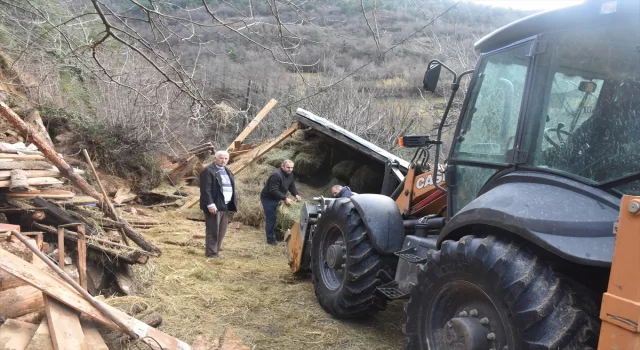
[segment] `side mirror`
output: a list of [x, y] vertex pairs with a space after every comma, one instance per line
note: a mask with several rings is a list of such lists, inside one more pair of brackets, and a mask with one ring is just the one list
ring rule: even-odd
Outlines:
[[438, 64], [434, 64], [425, 72], [423, 80], [423, 87], [425, 91], [434, 92], [435, 91], [439, 78], [442, 65]]

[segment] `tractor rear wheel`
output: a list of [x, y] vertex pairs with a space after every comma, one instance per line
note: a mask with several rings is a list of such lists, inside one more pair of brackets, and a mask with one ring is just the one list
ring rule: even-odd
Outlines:
[[313, 284], [318, 301], [325, 311], [338, 318], [355, 318], [369, 315], [386, 308], [386, 299], [375, 294], [376, 287], [392, 280], [395, 272], [395, 263], [385, 257], [380, 256], [371, 244], [364, 224], [357, 210], [349, 199], [338, 199], [328, 206], [318, 221], [312, 240], [311, 264]]
[[494, 237], [478, 238], [467, 236], [458, 241], [444, 241], [440, 251], [430, 252], [428, 262], [420, 268], [416, 287], [412, 289], [409, 302], [405, 306], [407, 317], [405, 328], [409, 340], [407, 349], [454, 350], [494, 349], [498, 350], [519, 349], [596, 349], [599, 328], [596, 303], [584, 293], [577, 294], [579, 286], [567, 279], [556, 274], [550, 266], [538, 258], [535, 254], [513, 242]]

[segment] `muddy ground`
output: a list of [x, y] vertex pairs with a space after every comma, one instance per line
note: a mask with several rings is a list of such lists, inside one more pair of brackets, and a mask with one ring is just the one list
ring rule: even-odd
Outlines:
[[230, 327], [242, 342], [254, 349], [402, 349], [406, 339], [402, 331], [404, 316], [401, 302], [391, 303], [387, 309], [371, 319], [358, 322], [350, 322], [334, 319], [322, 310], [317, 303], [310, 279], [294, 277], [289, 271], [283, 243], [275, 247], [266, 245], [263, 230], [245, 226], [239, 229], [230, 228], [223, 244], [222, 259], [207, 259], [204, 255], [204, 239], [191, 237], [195, 234], [204, 234], [204, 223], [185, 219], [185, 214], [178, 211], [154, 212], [154, 218], [163, 222], [163, 225], [140, 231], [163, 249], [162, 257], [152, 259], [145, 265], [135, 266], [141, 289], [140, 295], [111, 299], [110, 304], [138, 303], [162, 313], [164, 321], [160, 329], [190, 344], [200, 335], [212, 340], [220, 337]]

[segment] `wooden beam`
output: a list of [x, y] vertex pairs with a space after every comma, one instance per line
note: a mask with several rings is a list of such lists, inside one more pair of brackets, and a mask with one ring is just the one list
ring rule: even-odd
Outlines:
[[85, 349], [92, 350], [109, 350], [109, 349], [101, 335], [94, 325], [86, 323], [85, 322], [82, 326], [84, 336], [84, 341]]
[[237, 141], [238, 142], [242, 143], [244, 140], [255, 128], [268, 113], [277, 103], [277, 100], [271, 99], [256, 116], [242, 132], [241, 132], [227, 149], [229, 151], [236, 150], [235, 146]]
[[78, 242], [77, 247], [78, 261], [79, 283], [86, 291], [87, 289], [87, 278], [86, 263], [87, 257], [86, 238], [84, 230], [84, 225], [79, 225], [78, 230]]
[[296, 121], [290, 128], [284, 131], [281, 135], [269, 142], [261, 146], [256, 148], [246, 155], [239, 161], [228, 166], [234, 175], [236, 175], [249, 165], [261, 157], [279, 144], [294, 133], [298, 128], [298, 124]]
[[15, 169], [30, 170], [47, 170], [51, 168], [51, 164], [44, 161], [2, 161], [0, 164], [0, 170], [11, 170]]
[[[103, 324], [112, 329], [122, 331], [117, 325], [103, 314], [68, 285], [49, 274], [40, 270], [33, 265], [0, 248], [0, 268], [36, 287], [49, 296]], [[142, 322], [111, 306], [100, 301], [96, 300], [100, 305], [114, 315], [130, 328], [152, 349], [180, 350], [190, 348], [187, 344], [155, 328], [150, 327]]]
[[[27, 184], [30, 185], [51, 185], [64, 184], [64, 181], [61, 180], [57, 178], [51, 177], [36, 177], [32, 178], [27, 178]], [[11, 180], [4, 180], [0, 181], [0, 187], [9, 187], [11, 184]]]
[[[53, 344], [51, 339], [51, 335], [49, 329], [48, 322], [45, 316], [40, 323], [35, 333], [28, 344], [25, 350], [54, 350]], [[87, 349], [90, 350], [90, 348]]]
[[72, 192], [64, 190], [55, 190], [49, 189], [51, 190], [40, 190], [32, 191], [24, 193], [17, 192], [9, 193], [5, 193], [5, 196], [9, 198], [33, 198], [38, 197], [52, 199], [65, 199], [74, 198], [76, 195]]
[[0, 153], [0, 159], [11, 159], [15, 161], [22, 160], [45, 160], [45, 157], [42, 155], [32, 155], [16, 154], [4, 153]]
[[38, 326], [33, 324], [10, 319], [8, 318], [0, 328], [0, 349], [16, 349], [23, 350], [28, 344], [37, 330]]
[[83, 350], [82, 346], [84, 342], [84, 335], [77, 312], [71, 308], [50, 297], [45, 297], [45, 309], [50, 332], [54, 350]]

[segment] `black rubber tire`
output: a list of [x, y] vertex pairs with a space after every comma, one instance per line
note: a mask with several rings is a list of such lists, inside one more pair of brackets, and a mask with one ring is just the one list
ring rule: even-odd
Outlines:
[[[356, 318], [368, 316], [386, 308], [386, 298], [376, 295], [375, 290], [379, 285], [392, 281], [397, 260], [381, 256], [376, 251], [370, 243], [365, 226], [358, 212], [349, 199], [338, 199], [328, 206], [318, 221], [312, 240], [311, 265], [313, 283], [316, 296], [321, 307], [327, 312], [337, 318]], [[336, 235], [338, 231], [345, 243], [346, 258], [340, 278], [336, 278], [337, 285], [330, 287], [323, 277], [329, 267], [325, 263], [322, 250], [323, 242], [329, 235]]]
[[[468, 236], [456, 241], [444, 241], [440, 250], [430, 252], [428, 261], [421, 267], [417, 277], [417, 285], [412, 289], [409, 301], [404, 305], [407, 318], [404, 330], [408, 337], [408, 350], [443, 350], [451, 347], [442, 345], [446, 326], [438, 319], [448, 319], [450, 313], [459, 320], [462, 312], [470, 312], [460, 304], [475, 305], [472, 299], [487, 298], [495, 309], [496, 318], [490, 322], [502, 321], [502, 329], [498, 323], [490, 325], [502, 332], [501, 340], [493, 340], [489, 347], [495, 349], [527, 350], [534, 349], [596, 349], [599, 330], [598, 309], [595, 303], [581, 287], [572, 281], [555, 273], [552, 268], [529, 250], [513, 242], [492, 236], [481, 238]], [[458, 303], [446, 303], [457, 293], [463, 296]], [[479, 289], [475, 294], [464, 294], [462, 288]], [[481, 295], [477, 298], [468, 295]], [[445, 323], [448, 328], [452, 323]]]

